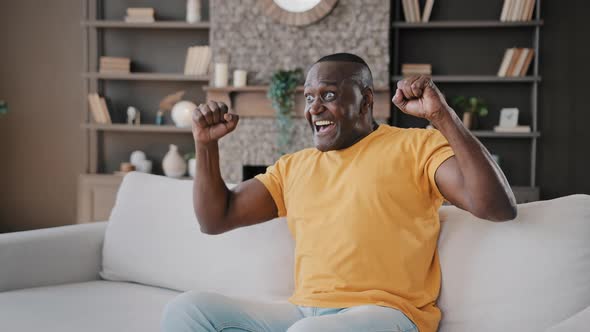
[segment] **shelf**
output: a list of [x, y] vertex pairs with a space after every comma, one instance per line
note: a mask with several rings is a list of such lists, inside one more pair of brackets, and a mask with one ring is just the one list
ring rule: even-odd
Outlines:
[[[233, 87], [234, 86], [220, 87], [216, 87], [208, 86], [202, 87], [204, 91], [221, 93], [234, 92], [264, 92], [268, 91], [269, 85], [257, 85], [255, 86]], [[387, 87], [374, 87], [374, 92], [389, 92], [391, 88]], [[296, 91], [302, 91], [304, 90], [303, 86], [298, 86]]]
[[81, 21], [81, 25], [86, 27], [105, 28], [119, 28], [126, 29], [124, 28], [139, 29], [202, 29], [206, 30], [210, 28], [209, 22], [189, 23], [182, 21], [157, 21], [153, 23], [128, 23], [124, 21], [106, 20], [97, 20], [93, 21]]
[[83, 124], [82, 128], [100, 131], [132, 132], [140, 132], [163, 133], [191, 133], [193, 128], [180, 128], [170, 125], [139, 125], [117, 124]]
[[[433, 75], [432, 78], [434, 82], [447, 83], [512, 83], [535, 82], [541, 82], [541, 76], [510, 77], [500, 77], [493, 75]], [[392, 80], [397, 81], [404, 79], [404, 76], [394, 76]]]
[[404, 29], [435, 29], [458, 28], [504, 28], [527, 27], [543, 26], [543, 20], [524, 21], [516, 22], [504, 22], [497, 20], [473, 21], [461, 20], [459, 21], [434, 21], [422, 23], [412, 23], [400, 21], [397, 21], [392, 24], [393, 28]]
[[540, 137], [540, 132], [518, 133], [520, 132], [500, 132], [480, 130], [474, 130], [470, 132], [476, 137], [499, 138], [536, 138]]
[[186, 75], [178, 73], [140, 73], [118, 74], [104, 73], [90, 72], [88, 73], [83, 73], [82, 76], [86, 78], [109, 80], [135, 80], [158, 81], [182, 81], [205, 82], [209, 82], [209, 76], [204, 76]]

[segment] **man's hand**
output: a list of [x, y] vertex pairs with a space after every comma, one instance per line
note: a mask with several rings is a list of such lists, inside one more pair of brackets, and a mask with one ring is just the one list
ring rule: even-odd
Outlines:
[[392, 100], [395, 105], [406, 114], [426, 119], [433, 123], [450, 113], [450, 109], [444, 97], [432, 81], [431, 77], [421, 75], [406, 78], [398, 82], [396, 92]]
[[193, 118], [192, 131], [195, 142], [206, 144], [217, 140], [231, 132], [235, 129], [239, 120], [239, 115], [228, 113], [228, 107], [224, 103], [212, 101], [210, 101], [206, 104], [200, 104], [193, 112]]

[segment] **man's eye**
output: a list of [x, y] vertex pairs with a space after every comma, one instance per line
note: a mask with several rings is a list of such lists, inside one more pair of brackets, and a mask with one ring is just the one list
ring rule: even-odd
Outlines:
[[305, 96], [307, 104], [308, 103], [312, 103], [314, 100], [313, 96], [309, 95], [308, 95], [306, 96]]
[[332, 92], [328, 92], [324, 94], [324, 99], [326, 100], [330, 100], [334, 99], [335, 95], [336, 94]]

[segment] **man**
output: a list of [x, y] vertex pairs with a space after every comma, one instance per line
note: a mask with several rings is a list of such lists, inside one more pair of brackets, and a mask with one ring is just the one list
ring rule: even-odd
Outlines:
[[374, 93], [371, 73], [366, 63], [356, 55], [341, 53], [324, 57], [314, 64], [308, 72], [304, 88], [306, 102], [305, 117], [312, 128], [315, 147], [281, 157], [266, 173], [240, 184], [230, 191], [220, 175], [218, 141], [237, 127], [239, 116], [229, 113], [226, 105], [214, 102], [199, 106], [194, 115], [193, 135], [195, 140], [197, 165], [194, 186], [194, 208], [203, 232], [214, 235], [285, 215], [296, 242], [295, 259], [295, 291], [288, 303], [278, 305], [231, 299], [217, 294], [187, 292], [168, 304], [162, 324], [165, 331], [408, 331], [435, 332], [442, 314], [435, 304], [439, 293], [441, 278], [436, 246], [440, 226], [437, 212], [444, 199], [478, 217], [496, 221], [510, 220], [516, 217], [515, 199], [503, 174], [484, 147], [463, 125], [429, 77], [419, 76], [399, 81], [392, 102], [405, 113], [430, 120], [438, 130], [405, 129], [375, 124], [372, 115]]

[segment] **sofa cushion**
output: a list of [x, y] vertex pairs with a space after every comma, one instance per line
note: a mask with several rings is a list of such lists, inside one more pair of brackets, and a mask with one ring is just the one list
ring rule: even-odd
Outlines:
[[167, 302], [178, 294], [174, 291], [128, 283], [124, 283], [105, 281], [93, 281], [88, 282], [46, 287], [33, 288], [0, 293], [0, 331], [88, 332], [124, 332], [133, 331], [152, 332], [160, 331], [159, 325], [163, 310]]
[[453, 207], [442, 207], [441, 212], [442, 227], [439, 241], [439, 250], [442, 273], [442, 290], [438, 303], [443, 313], [440, 332], [485, 331], [541, 331], [590, 306], [590, 195], [574, 195], [557, 199], [519, 205], [517, 219], [509, 222], [495, 223], [478, 219], [468, 213]]
[[105, 235], [101, 276], [105, 279], [119, 281], [129, 281], [183, 291], [192, 290], [212, 291], [235, 296], [254, 296], [265, 299], [284, 299], [291, 295], [293, 288], [293, 255], [294, 245], [284, 218], [218, 235], [208, 235], [201, 233], [192, 205], [192, 181], [172, 179], [166, 177], [134, 172], [125, 177], [119, 190]]

